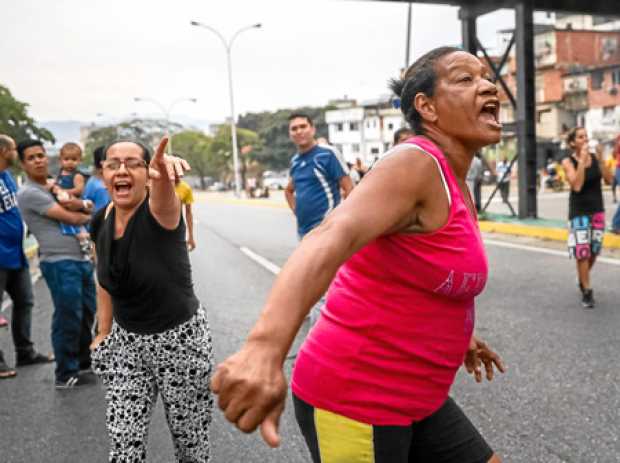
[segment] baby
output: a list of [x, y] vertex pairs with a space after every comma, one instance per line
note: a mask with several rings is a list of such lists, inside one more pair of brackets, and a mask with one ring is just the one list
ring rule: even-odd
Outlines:
[[[82, 149], [78, 144], [69, 142], [63, 145], [60, 151], [60, 161], [61, 169], [56, 179], [51, 188], [52, 194], [61, 202], [75, 197], [77, 198], [81, 197], [85, 184], [85, 177], [77, 169], [81, 162], [82, 154]], [[65, 235], [74, 235], [79, 242], [82, 253], [86, 256], [90, 257], [92, 247], [89, 234], [85, 227], [60, 223], [61, 232]]]

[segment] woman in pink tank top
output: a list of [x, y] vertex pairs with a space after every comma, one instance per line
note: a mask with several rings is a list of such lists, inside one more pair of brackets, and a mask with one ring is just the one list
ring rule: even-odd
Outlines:
[[478, 58], [459, 49], [443, 46], [424, 55], [408, 69], [403, 79], [392, 82], [392, 89], [400, 97], [403, 114], [417, 135], [396, 147], [372, 169], [351, 195], [305, 238], [279, 274], [260, 317], [241, 350], [221, 364], [212, 381], [212, 389], [220, 395], [220, 405], [228, 419], [246, 433], [259, 426], [267, 444], [278, 446], [277, 422], [285, 404], [286, 382], [281, 365], [309, 309], [329, 286], [326, 306], [299, 353], [291, 382], [297, 419], [315, 463], [391, 462], [498, 463], [498, 458], [453, 400], [447, 397], [457, 371], [462, 364], [481, 382], [483, 366], [490, 381], [496, 367], [503, 372], [501, 359], [474, 335], [474, 298], [483, 290], [487, 277], [487, 261], [471, 197], [464, 180], [475, 151], [500, 139], [498, 91]]

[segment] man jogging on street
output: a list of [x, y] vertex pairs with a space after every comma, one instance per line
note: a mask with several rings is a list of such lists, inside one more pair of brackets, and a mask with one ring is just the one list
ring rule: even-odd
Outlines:
[[51, 293], [54, 309], [52, 320], [52, 343], [56, 359], [56, 378], [55, 385], [57, 389], [66, 389], [89, 382], [87, 377], [79, 376], [79, 372], [90, 369], [90, 355], [91, 331], [96, 307], [95, 296], [95, 284], [93, 276], [93, 265], [81, 252], [79, 242], [72, 236], [62, 234], [59, 222], [75, 225], [83, 225], [90, 220], [89, 211], [84, 210], [85, 202], [80, 198], [64, 201], [62, 206], [56, 201], [50, 192], [47, 182], [48, 174], [48, 159], [42, 143], [36, 140], [28, 140], [19, 143], [18, 152], [22, 167], [28, 177], [18, 194], [19, 207], [24, 220], [39, 243], [41, 271]]
[[[285, 196], [289, 206], [296, 216], [297, 222], [298, 236], [300, 240], [308, 233], [322, 222], [325, 217], [341, 202], [341, 198], [346, 198], [353, 188], [352, 178], [348, 175], [348, 168], [337, 152], [330, 146], [318, 144], [315, 138], [316, 132], [312, 119], [307, 114], [295, 113], [289, 117], [289, 136], [291, 140], [297, 147], [297, 152], [291, 160], [289, 182], [285, 190]], [[311, 326], [315, 323], [320, 313], [321, 300], [312, 310], [310, 320]]]
[[[11, 320], [11, 330], [16, 353], [16, 366], [22, 366], [53, 361], [53, 357], [44, 355], [35, 351], [31, 338], [31, 315], [33, 303], [32, 283], [28, 264], [23, 251], [23, 243], [24, 231], [22, 219], [17, 206], [17, 190], [15, 182], [8, 169], [15, 161], [17, 155], [15, 141], [8, 136], [0, 134], [0, 299], [5, 290], [12, 299], [13, 305]], [[0, 379], [15, 376], [16, 372], [5, 363], [2, 351], [0, 351]]]

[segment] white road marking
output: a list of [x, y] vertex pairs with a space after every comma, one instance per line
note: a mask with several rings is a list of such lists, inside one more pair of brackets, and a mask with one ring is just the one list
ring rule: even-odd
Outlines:
[[[562, 251], [551, 249], [512, 243], [490, 239], [485, 239], [484, 242], [488, 245], [539, 253], [557, 256], [565, 258], [567, 257], [567, 251]], [[246, 247], [240, 247], [241, 252], [270, 272], [277, 276], [282, 268]], [[620, 259], [597, 257], [597, 263], [604, 263], [606, 264], [620, 266]]]
[[275, 275], [278, 275], [281, 269], [277, 265], [246, 247], [240, 247], [241, 252], [260, 265]]
[[[489, 239], [485, 239], [483, 243], [495, 246], [528, 251], [558, 256], [568, 258], [567, 251], [562, 251], [539, 247], [524, 245]], [[620, 259], [598, 257], [596, 261], [598, 263], [603, 263], [620, 266]]]

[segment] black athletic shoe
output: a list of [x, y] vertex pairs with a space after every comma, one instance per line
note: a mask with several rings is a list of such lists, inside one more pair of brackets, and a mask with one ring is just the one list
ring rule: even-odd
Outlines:
[[83, 375], [73, 376], [65, 380], [55, 380], [55, 388], [60, 390], [71, 389], [82, 386], [95, 384], [96, 380], [88, 374]]
[[595, 302], [593, 296], [593, 290], [591, 289], [584, 289], [583, 291], [582, 300], [582, 304], [583, 308], [589, 309], [593, 309], [595, 306]]
[[45, 363], [49, 363], [54, 361], [54, 356], [50, 354], [46, 355], [36, 352], [32, 352], [25, 356], [18, 355], [16, 361], [17, 367], [21, 367], [29, 365], [40, 364]]

